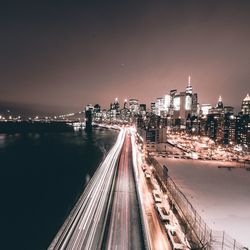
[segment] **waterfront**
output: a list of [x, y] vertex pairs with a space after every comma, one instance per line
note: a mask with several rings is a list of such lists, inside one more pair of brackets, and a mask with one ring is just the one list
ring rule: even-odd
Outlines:
[[250, 217], [250, 200], [249, 196], [250, 190], [250, 172], [239, 168], [230, 170], [221, 168], [218, 168], [218, 165], [225, 165], [225, 162], [213, 161], [186, 160], [184, 159], [174, 159], [157, 157], [157, 160], [162, 164], [167, 164], [170, 176], [171, 176], [210, 227], [215, 230], [224, 230], [231, 236], [244, 245], [249, 247], [250, 243], [249, 239], [250, 229], [249, 231]]
[[1, 248], [6, 249], [46, 249], [68, 215], [89, 180], [93, 174], [106, 153], [114, 143], [117, 135], [117, 131], [104, 129], [95, 129], [91, 135], [84, 132], [52, 133], [48, 133], [38, 134], [38, 133], [7, 135], [1, 133], [0, 138], [1, 180], [0, 181], [1, 199], [1, 225], [3, 230]]

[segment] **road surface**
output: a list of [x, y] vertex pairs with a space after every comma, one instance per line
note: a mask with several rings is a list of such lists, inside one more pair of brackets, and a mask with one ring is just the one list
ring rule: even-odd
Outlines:
[[121, 129], [116, 142], [101, 165], [99, 167], [90, 181], [76, 205], [52, 242], [48, 249], [51, 250], [62, 250], [66, 249], [73, 250], [99, 249], [101, 247], [107, 215], [109, 201], [111, 194], [117, 166], [117, 162], [124, 144], [125, 134], [125, 129]]
[[130, 135], [127, 132], [126, 136], [120, 159], [115, 189], [113, 204], [110, 218], [110, 222], [104, 248], [109, 250], [112, 249], [116, 250], [135, 249], [144, 249], [139, 212], [139, 209], [136, 195], [135, 184], [132, 169], [132, 152]]

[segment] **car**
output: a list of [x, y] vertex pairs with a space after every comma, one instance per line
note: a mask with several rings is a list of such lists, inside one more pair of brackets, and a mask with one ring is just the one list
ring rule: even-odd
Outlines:
[[142, 164], [141, 167], [143, 171], [143, 173], [146, 169], [146, 165]]
[[177, 233], [176, 234], [176, 230], [173, 226], [169, 225], [165, 225], [165, 228], [167, 232], [168, 237], [170, 241], [170, 243], [172, 247], [172, 249], [177, 250], [185, 249], [184, 248], [184, 244], [182, 244], [182, 243]]
[[161, 221], [164, 221], [169, 222], [170, 220], [170, 212], [168, 211], [167, 210], [165, 207], [158, 203], [154, 205], [156, 206], [155, 207], [160, 217]]
[[145, 171], [145, 176], [148, 180], [149, 179], [151, 178], [151, 174], [149, 172]]
[[157, 203], [161, 203], [162, 201], [162, 199], [161, 199], [159, 191], [155, 190], [152, 191], [153, 198], [156, 204]]

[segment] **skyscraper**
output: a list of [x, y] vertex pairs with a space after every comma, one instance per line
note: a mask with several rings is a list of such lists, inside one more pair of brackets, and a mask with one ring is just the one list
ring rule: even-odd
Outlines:
[[129, 109], [132, 115], [138, 114], [139, 112], [139, 103], [137, 99], [130, 99], [129, 102]]
[[191, 113], [193, 116], [197, 116], [198, 114], [198, 109], [197, 111], [198, 107], [198, 95], [199, 94], [195, 93], [192, 95], [192, 104]]
[[244, 116], [245, 115], [250, 115], [250, 97], [248, 93], [247, 96], [243, 99], [242, 103], [241, 110]]
[[151, 113], [155, 114], [156, 116], [156, 107], [155, 102], [152, 102], [151, 105]]
[[220, 95], [219, 97], [216, 108], [219, 109], [223, 109], [224, 105], [223, 107], [222, 97]]
[[128, 106], [128, 102], [126, 98], [124, 101], [124, 106], [123, 107], [124, 109], [128, 109], [129, 107]]
[[170, 107], [170, 103], [171, 99], [170, 95], [165, 95], [164, 98], [164, 108], [166, 112], [169, 112]]
[[188, 79], [188, 86], [186, 88], [186, 94], [188, 94], [192, 95], [192, 91], [191, 80], [191, 76], [189, 76]]
[[186, 88], [185, 106], [185, 111], [186, 109], [187, 113], [190, 113], [192, 108], [192, 89], [191, 82], [191, 78], [189, 75], [188, 82], [188, 86]]
[[90, 104], [85, 107], [85, 112], [86, 126], [86, 130], [91, 130], [92, 128], [92, 117], [94, 109], [93, 105]]
[[159, 116], [161, 116], [161, 112], [165, 110], [164, 107], [164, 102], [165, 104], [164, 99], [163, 97], [158, 97], [160, 98], [157, 98], [155, 105], [156, 103], [156, 114]]
[[[185, 92], [180, 92], [180, 106], [179, 117], [182, 121], [186, 119], [187, 115], [186, 117], [186, 110], [187, 112], [186, 105], [187, 96]], [[190, 111], [191, 109], [191, 102], [190, 103]], [[191, 100], [191, 98], [189, 99]]]
[[146, 114], [146, 104], [140, 104], [139, 107], [139, 111], [142, 116], [145, 116]]
[[174, 113], [174, 100], [176, 93], [177, 95], [177, 91], [175, 88], [174, 90], [170, 90], [170, 104], [169, 113], [172, 117]]

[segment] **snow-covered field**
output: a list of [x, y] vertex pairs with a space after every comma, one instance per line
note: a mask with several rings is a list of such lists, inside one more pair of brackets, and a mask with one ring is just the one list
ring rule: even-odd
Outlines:
[[250, 248], [250, 171], [246, 171], [245, 169], [234, 169], [230, 170], [221, 168], [218, 168], [218, 165], [229, 165], [229, 163], [221, 162], [178, 159], [161, 158], [157, 157], [156, 159], [162, 164], [167, 164], [170, 175], [189, 199], [190, 201], [210, 227], [215, 230], [223, 230], [240, 243]]

